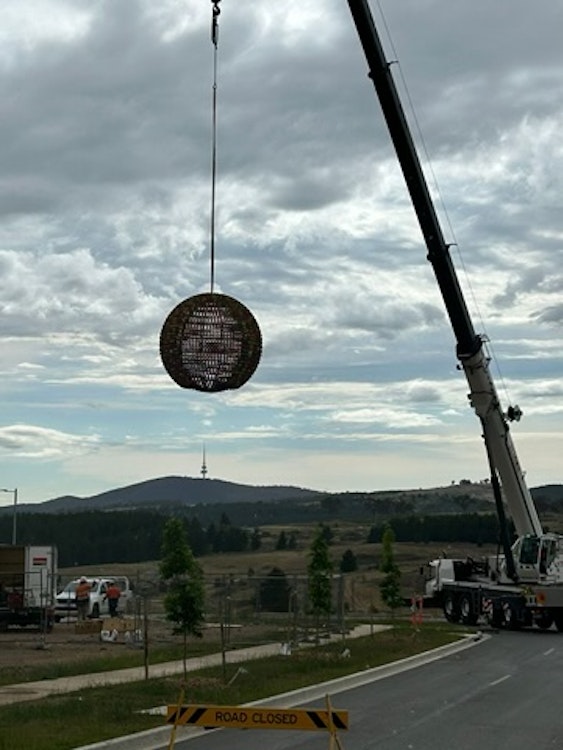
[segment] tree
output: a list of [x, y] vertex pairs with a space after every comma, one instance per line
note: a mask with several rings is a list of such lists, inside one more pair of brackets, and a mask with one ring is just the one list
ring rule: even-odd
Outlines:
[[193, 552], [196, 557], [206, 554], [209, 550], [209, 546], [207, 534], [197, 516], [195, 516], [187, 520], [187, 525], [188, 543]]
[[249, 533], [244, 529], [233, 525], [224, 511], [221, 516], [219, 527], [217, 528], [212, 524], [208, 530], [208, 536], [213, 552], [229, 552], [244, 551], [248, 549], [249, 543]]
[[202, 570], [195, 560], [187, 539], [186, 528], [181, 520], [173, 517], [168, 520], [164, 526], [162, 542], [162, 555], [159, 568], [161, 576], [167, 585], [167, 592], [164, 599], [164, 606], [167, 620], [174, 623], [173, 633], [183, 635], [183, 647], [184, 677], [186, 677], [187, 645], [187, 635], [202, 637], [201, 627], [204, 620], [204, 587]]
[[324, 531], [326, 527], [320, 526], [317, 531], [312, 541], [309, 553], [308, 574], [308, 584], [309, 600], [315, 617], [316, 625], [317, 641], [319, 636], [320, 619], [323, 615], [328, 616], [331, 610], [331, 584], [332, 564], [329, 554], [329, 544]]
[[250, 538], [250, 547], [251, 551], [256, 551], [260, 549], [262, 543], [261, 540], [261, 531], [257, 526], [253, 531]]
[[259, 593], [258, 609], [271, 612], [287, 612], [289, 608], [289, 598], [290, 588], [287, 581], [286, 574], [279, 567], [274, 567], [260, 584]]
[[339, 568], [341, 573], [353, 572], [357, 570], [358, 566], [357, 559], [354, 553], [351, 549], [347, 549], [343, 554], [341, 559]]
[[388, 524], [384, 530], [382, 538], [382, 552], [380, 566], [380, 570], [385, 574], [383, 579], [380, 583], [380, 590], [383, 602], [388, 606], [394, 616], [394, 610], [403, 604], [400, 592], [400, 570], [394, 559], [393, 545], [395, 540], [395, 535], [393, 530]]
[[329, 525], [324, 525], [326, 524], [321, 523], [319, 529], [320, 527], [320, 533], [322, 534], [328, 545], [332, 544], [334, 538], [334, 534], [332, 530]]
[[287, 549], [287, 538], [286, 534], [284, 530], [282, 530], [279, 535], [275, 546], [276, 551], [285, 550]]

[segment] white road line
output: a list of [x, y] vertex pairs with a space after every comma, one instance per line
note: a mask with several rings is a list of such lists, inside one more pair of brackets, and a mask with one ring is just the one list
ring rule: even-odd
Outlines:
[[544, 656], [547, 656], [553, 653], [555, 650], [556, 649], [552, 648], [543, 653]]
[[511, 673], [506, 675], [490, 683], [489, 682], [489, 686], [495, 686], [503, 682], [511, 677]]

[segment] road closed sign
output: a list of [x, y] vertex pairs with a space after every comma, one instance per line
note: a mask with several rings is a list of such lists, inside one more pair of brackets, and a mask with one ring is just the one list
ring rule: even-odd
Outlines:
[[254, 706], [250, 707], [207, 705], [182, 705], [180, 706], [168, 706], [167, 723], [178, 725], [188, 725], [218, 728], [298, 730], [318, 730], [331, 731], [348, 729], [348, 711], [339, 710], [309, 709], [291, 709]]

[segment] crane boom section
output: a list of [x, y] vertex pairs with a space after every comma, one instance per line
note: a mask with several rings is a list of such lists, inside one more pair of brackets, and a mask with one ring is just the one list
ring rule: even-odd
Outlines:
[[481, 420], [485, 440], [490, 451], [493, 464], [499, 475], [504, 497], [518, 536], [531, 535], [542, 536], [543, 530], [533, 500], [525, 481], [511, 436], [508, 423], [503, 413], [489, 369], [489, 359], [482, 344], [480, 350], [471, 357], [460, 359], [470, 388], [469, 399], [472, 406]]
[[457, 356], [465, 373], [470, 389], [469, 399], [482, 422], [484, 435], [499, 476], [504, 496], [518, 535], [532, 534], [542, 535], [542, 528], [533, 501], [524, 479], [510, 435], [508, 423], [503, 413], [489, 369], [489, 359], [485, 352], [482, 338], [475, 332], [452, 261], [448, 246], [444, 238], [395, 84], [379, 38], [367, 0], [348, 0], [349, 5], [369, 68], [369, 75], [373, 82], [408, 189], [427, 248], [428, 254], [452, 327], [456, 341]]

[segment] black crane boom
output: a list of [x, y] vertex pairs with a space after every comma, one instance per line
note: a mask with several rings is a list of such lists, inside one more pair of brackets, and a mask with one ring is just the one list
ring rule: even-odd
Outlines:
[[428, 259], [432, 265], [456, 339], [458, 358], [464, 359], [476, 353], [482, 345], [480, 337], [476, 334], [469, 314], [435, 210], [390, 69], [390, 65], [387, 61], [368, 5], [366, 0], [348, 0], [350, 8], [369, 67], [369, 75], [373, 82], [397, 154], [428, 250]]

